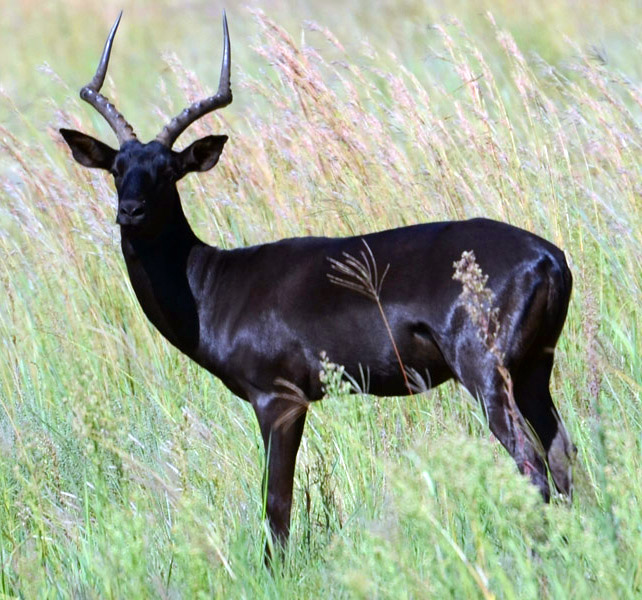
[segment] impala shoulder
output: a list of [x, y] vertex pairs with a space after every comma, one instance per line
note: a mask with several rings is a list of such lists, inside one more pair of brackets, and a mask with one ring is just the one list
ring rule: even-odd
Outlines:
[[211, 283], [216, 280], [222, 261], [223, 251], [205, 244], [200, 244], [191, 250], [188, 259], [187, 269], [189, 284], [192, 291], [196, 296], [202, 290], [210, 287]]

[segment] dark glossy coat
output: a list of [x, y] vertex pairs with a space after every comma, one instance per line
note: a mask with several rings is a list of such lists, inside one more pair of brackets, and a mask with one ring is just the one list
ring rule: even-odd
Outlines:
[[[345, 254], [359, 256], [366, 241], [380, 269], [390, 265], [379, 296], [404, 365], [423, 375], [430, 387], [454, 377], [483, 402], [491, 430], [548, 500], [547, 465], [560, 492], [571, 494], [570, 458], [574, 450], [551, 399], [549, 388], [554, 348], [564, 323], [571, 291], [571, 276], [562, 251], [543, 239], [516, 227], [485, 219], [424, 224], [348, 238], [306, 237], [226, 251], [207, 245], [196, 237], [183, 214], [176, 183], [185, 173], [213, 168], [222, 151], [226, 136], [210, 136], [197, 141], [180, 153], [155, 142], [128, 141], [117, 151], [83, 133], [61, 130], [77, 161], [86, 166], [106, 169], [113, 174], [118, 194], [123, 253], [133, 288], [147, 317], [172, 344], [223, 381], [230, 390], [253, 405], [269, 455], [267, 513], [273, 533], [282, 542], [288, 535], [295, 461], [305, 421], [305, 410], [293, 410], [292, 389], [300, 390], [303, 402], [324, 396], [319, 377], [321, 352], [360, 382], [367, 371], [370, 393], [382, 396], [408, 394], [391, 341], [374, 300], [330, 282], [330, 259], [345, 260]], [[462, 285], [453, 279], [453, 263], [466, 250], [473, 250], [494, 294], [500, 326], [497, 344], [511, 377], [516, 406], [540, 439], [544, 454], [538, 452], [528, 436], [520, 435], [510, 414], [504, 379], [458, 298]]]

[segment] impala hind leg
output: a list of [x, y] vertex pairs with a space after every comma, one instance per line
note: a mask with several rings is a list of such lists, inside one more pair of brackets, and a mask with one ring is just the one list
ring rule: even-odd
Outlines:
[[[266, 465], [265, 476], [267, 483], [266, 511], [271, 532], [275, 541], [279, 546], [283, 546], [287, 540], [289, 533], [295, 463], [304, 428], [306, 413], [305, 408], [296, 405], [290, 400], [273, 396], [259, 397], [252, 402], [259, 424], [264, 444], [266, 456]], [[269, 558], [269, 548], [266, 548], [266, 558]]]
[[545, 501], [549, 501], [550, 493], [544, 457], [522, 426], [519, 412], [515, 404], [511, 405], [506, 383], [498, 370], [496, 359], [486, 354], [487, 360], [476, 362], [462, 369], [459, 375], [459, 380], [471, 394], [480, 400], [485, 411], [491, 431], [514, 459], [521, 473], [529, 475], [532, 482], [539, 490]]
[[534, 431], [541, 443], [552, 478], [558, 491], [570, 497], [572, 493], [572, 462], [576, 451], [553, 403], [549, 388], [550, 379], [553, 363], [553, 354], [552, 350], [524, 362], [514, 376], [514, 394], [519, 409]]
[[547, 503], [550, 499], [550, 490], [546, 472], [545, 459], [522, 425], [522, 420], [516, 410], [515, 405], [511, 408], [503, 379], [494, 389], [483, 396], [483, 401], [491, 431], [514, 459], [521, 473], [529, 476], [532, 482], [539, 490], [543, 498]]

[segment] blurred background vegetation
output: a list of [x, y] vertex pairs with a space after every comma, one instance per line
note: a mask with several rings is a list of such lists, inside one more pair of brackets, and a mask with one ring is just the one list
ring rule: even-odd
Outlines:
[[[2, 2], [0, 93], [0, 348], [0, 592], [9, 598], [276, 597], [636, 598], [642, 596], [642, 343], [641, 29], [641, 2], [577, 2], [267, 1], [225, 6], [218, 2]], [[190, 128], [177, 147], [211, 131], [231, 135], [220, 163], [212, 172], [187, 178], [179, 188], [191, 224], [206, 241], [226, 248], [295, 235], [345, 235], [424, 221], [487, 215], [532, 230], [565, 249], [576, 281], [569, 317], [558, 348], [552, 394], [578, 448], [576, 495], [570, 507], [558, 499], [546, 507], [489, 433], [479, 406], [453, 383], [422, 396], [398, 399], [343, 397], [338, 384], [311, 411], [298, 463], [291, 548], [273, 575], [263, 569], [260, 484], [263, 450], [251, 409], [171, 347], [147, 323], [131, 291], [120, 254], [113, 187], [106, 175], [77, 167], [56, 131], [60, 126], [76, 127], [113, 145], [114, 135], [95, 111], [78, 99], [78, 91], [93, 75], [107, 32], [121, 8], [125, 10], [104, 89], [145, 141], [186, 104], [216, 89], [221, 55], [221, 10], [227, 8], [232, 43], [234, 104]]]

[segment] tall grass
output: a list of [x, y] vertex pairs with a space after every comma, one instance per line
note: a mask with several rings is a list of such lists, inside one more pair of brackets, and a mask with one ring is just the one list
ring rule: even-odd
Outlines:
[[[146, 322], [129, 285], [120, 255], [113, 188], [106, 175], [76, 167], [55, 128], [73, 126], [114, 143], [103, 123], [77, 99], [77, 89], [90, 78], [113, 12], [87, 4], [29, 20], [24, 5], [7, 7], [8, 20], [35, 35], [16, 44], [2, 83], [0, 242], [2, 291], [0, 306], [0, 591], [8, 597], [334, 597], [633, 598], [642, 595], [642, 535], [641, 292], [642, 228], [639, 70], [623, 49], [629, 5], [593, 3], [594, 14], [573, 16], [574, 2], [516, 13], [512, 3], [495, 3], [495, 16], [454, 3], [456, 19], [430, 14], [424, 3], [384, 3], [378, 12], [355, 0], [351, 16], [342, 21], [335, 2], [316, 17], [333, 28], [301, 21], [316, 15], [312, 3], [294, 20], [284, 4], [230, 15], [234, 60], [235, 105], [193, 126], [182, 143], [211, 132], [231, 135], [222, 160], [213, 172], [180, 183], [184, 206], [198, 235], [225, 248], [297, 235], [345, 235], [424, 221], [487, 215], [533, 230], [566, 250], [575, 281], [569, 317], [558, 348], [552, 395], [579, 450], [574, 503], [542, 506], [535, 491], [488, 432], [480, 407], [452, 383], [410, 400], [345, 396], [337, 376], [328, 399], [311, 407], [297, 469], [292, 543], [272, 575], [263, 568], [260, 484], [263, 452], [251, 409], [171, 347]], [[209, 39], [180, 53], [157, 57], [199, 17], [168, 4], [146, 24], [142, 2], [119, 34], [106, 90], [144, 137], [154, 135], [167, 117], [215, 86], [220, 44], [218, 10], [195, 28], [195, 40], [206, 25]], [[50, 47], [55, 59], [42, 71], [18, 69], [17, 56], [30, 65]], [[586, 27], [616, 52], [587, 47], [581, 36]], [[64, 29], [75, 33], [59, 47], [53, 36]], [[172, 19], [172, 32], [159, 20]]]

